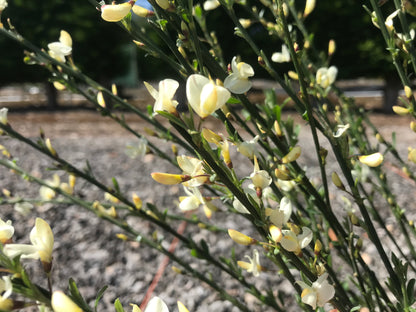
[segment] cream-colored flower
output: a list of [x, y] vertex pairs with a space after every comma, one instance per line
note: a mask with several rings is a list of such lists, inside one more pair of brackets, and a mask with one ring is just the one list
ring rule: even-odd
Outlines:
[[148, 147], [147, 145], [148, 141], [144, 138], [140, 138], [139, 140], [132, 143], [127, 144], [125, 150], [125, 154], [131, 158], [134, 159], [138, 158], [141, 159], [146, 155]]
[[[41, 186], [39, 190], [40, 196], [42, 200], [49, 200], [53, 199], [56, 195], [56, 193], [54, 190], [47, 186]], [[60, 185], [60, 179], [58, 175], [56, 174], [53, 175], [53, 180], [45, 180], [46, 184], [52, 187], [59, 187]]]
[[70, 35], [65, 30], [61, 30], [60, 35], [59, 41], [48, 44], [48, 47], [50, 56], [57, 60], [61, 62], [65, 62], [65, 56], [71, 55], [72, 51], [72, 39]]
[[272, 181], [272, 179], [268, 173], [268, 172], [264, 170], [260, 170], [256, 157], [254, 157], [254, 170], [252, 174], [250, 176], [252, 183], [255, 188], [264, 189], [270, 185]]
[[231, 96], [230, 92], [225, 88], [216, 84], [211, 80], [201, 75], [197, 74], [193, 74], [187, 78], [186, 92], [188, 101], [193, 110], [202, 118], [206, 118], [217, 110], [223, 107]]
[[14, 227], [12, 226], [12, 222], [11, 220], [7, 220], [5, 223], [1, 218], [0, 221], [0, 241], [3, 245], [4, 244], [10, 240], [14, 233]]
[[286, 62], [290, 62], [291, 59], [288, 47], [284, 44], [283, 43], [281, 52], [276, 52], [272, 54], [271, 60], [274, 62], [281, 63]]
[[8, 115], [8, 109], [6, 108], [1, 108], [0, 111], [0, 123], [4, 125], [7, 125], [8, 121], [7, 113]]
[[261, 136], [257, 135], [252, 140], [240, 142], [236, 144], [237, 146], [237, 151], [241, 153], [243, 155], [251, 159], [253, 159], [256, 154], [257, 150], [257, 143], [260, 137]]
[[276, 184], [279, 188], [280, 189], [285, 192], [290, 192], [296, 186], [296, 182], [292, 180], [287, 180], [277, 179]]
[[388, 31], [393, 32], [394, 30], [394, 21], [393, 21], [396, 16], [397, 16], [400, 11], [400, 9], [398, 9], [388, 16], [385, 21], [385, 25]]
[[220, 2], [217, 0], [206, 0], [203, 5], [204, 10], [208, 11], [210, 10], [214, 10], [216, 8], [220, 6]]
[[27, 202], [23, 202], [21, 203], [16, 203], [14, 206], [14, 210], [24, 216], [25, 216], [29, 215], [34, 206], [33, 205], [33, 204]]
[[61, 291], [54, 291], [52, 295], [51, 304], [54, 312], [82, 312], [83, 310], [77, 305], [67, 296]]
[[316, 81], [322, 88], [326, 88], [335, 82], [338, 71], [336, 67], [332, 66], [328, 68], [325, 67], [319, 68], [316, 74]]
[[280, 202], [279, 208], [278, 209], [274, 209], [266, 208], [266, 216], [268, 216], [271, 222], [277, 227], [281, 229], [288, 221], [290, 218], [293, 208], [292, 202], [286, 197], [283, 197]]
[[189, 187], [196, 187], [206, 183], [209, 179], [204, 170], [203, 161], [197, 158], [183, 155], [177, 157], [177, 161], [179, 166], [183, 171], [183, 175], [188, 175], [192, 178], [188, 181], [183, 183], [184, 186]]
[[133, 4], [134, 6], [135, 1], [131, 1], [120, 4], [115, 4], [105, 5], [101, 6], [101, 16], [103, 20], [110, 22], [118, 22], [125, 18], [129, 13], [132, 8]]
[[31, 244], [8, 244], [4, 247], [3, 251], [5, 255], [12, 259], [20, 255], [22, 259], [23, 258], [40, 259], [43, 263], [50, 264], [52, 261], [52, 255], [54, 240], [53, 234], [51, 228], [47, 222], [40, 218], [36, 218], [35, 224], [34, 228], [30, 231], [30, 240]]
[[[234, 209], [238, 212], [241, 213], [248, 214], [250, 213], [246, 207], [236, 198], [238, 197], [234, 197], [233, 204]], [[252, 188], [245, 188], [244, 191], [245, 194], [250, 196], [252, 198], [259, 204], [260, 204], [260, 200], [257, 195], [255, 190]]]
[[291, 230], [282, 230], [283, 235], [284, 235], [280, 243], [282, 247], [288, 251], [293, 252], [297, 255], [301, 255], [301, 249], [305, 248], [308, 244], [312, 241], [313, 235], [312, 231], [308, 228], [306, 227], [302, 227], [302, 233], [298, 235], [297, 235]]
[[144, 81], [145, 86], [151, 95], [155, 99], [154, 108], [154, 112], [156, 113], [159, 111], [165, 111], [171, 113], [176, 113], [176, 107], [179, 103], [173, 99], [175, 93], [179, 86], [178, 82], [172, 79], [166, 79], [159, 82], [159, 92], [155, 89], [148, 83]]
[[164, 302], [163, 300], [158, 297], [153, 297], [149, 302], [144, 312], [169, 312], [169, 310], [167, 306]]
[[237, 262], [238, 266], [239, 266], [248, 272], [253, 274], [255, 277], [259, 276], [260, 272], [261, 272], [262, 268], [260, 264], [259, 258], [259, 254], [256, 248], [253, 251], [253, 257], [251, 258], [250, 256], [246, 255], [245, 258], [248, 258], [249, 262], [241, 261], [239, 261]]
[[319, 277], [311, 286], [302, 281], [297, 282], [303, 289], [301, 294], [302, 302], [309, 305], [314, 309], [317, 307], [323, 307], [328, 301], [332, 299], [335, 294], [335, 288], [327, 282], [328, 273], [325, 273]]
[[5, 0], [0, 0], [0, 12], [5, 9], [8, 5], [7, 1]]
[[350, 124], [345, 124], [347, 125], [337, 125], [337, 129], [335, 133], [333, 133], [333, 137], [336, 138], [337, 138], [341, 137], [344, 133], [346, 131], [350, 128]]
[[216, 208], [210, 201], [203, 197], [201, 193], [197, 187], [191, 187], [189, 188], [185, 187], [185, 192], [186, 192], [188, 196], [182, 196], [179, 198], [180, 202], [179, 207], [183, 212], [195, 210], [199, 208], [202, 205], [205, 213], [208, 218], [210, 218], [212, 214], [213, 213], [211, 212], [216, 210]]
[[185, 191], [185, 193], [189, 196], [182, 196], [179, 198], [180, 202], [179, 207], [182, 211], [190, 211], [195, 210], [202, 204], [204, 204], [204, 200], [198, 188], [194, 187], [190, 188], [184, 187]]
[[236, 57], [233, 57], [231, 64], [232, 73], [224, 81], [224, 87], [236, 94], [242, 94], [246, 92], [251, 88], [252, 84], [248, 78], [254, 76], [254, 71], [251, 65], [243, 62], [236, 63]]

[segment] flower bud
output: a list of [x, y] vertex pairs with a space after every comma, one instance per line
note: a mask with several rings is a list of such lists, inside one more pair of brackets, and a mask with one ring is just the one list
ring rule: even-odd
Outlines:
[[106, 106], [106, 105], [103, 94], [100, 90], [100, 92], [98, 92], [97, 97], [97, 103], [103, 108], [107, 107]]
[[406, 85], [404, 88], [404, 90], [405, 94], [408, 99], [411, 99], [413, 95], [413, 93], [412, 89], [408, 86]]
[[68, 183], [70, 188], [73, 190], [75, 186], [76, 180], [76, 176], [72, 174], [70, 174], [68, 178]]
[[173, 185], [188, 181], [192, 178], [188, 175], [185, 175], [173, 174], [156, 172], [155, 173], [151, 173], [152, 178], [157, 182], [167, 185]]
[[170, 4], [168, 0], [156, 0], [156, 2], [161, 8], [165, 10], [169, 8], [170, 6]]
[[49, 138], [48, 137], [45, 141], [45, 144], [49, 152], [50, 152], [53, 157], [57, 157], [58, 155], [55, 149], [52, 147], [51, 142]]
[[314, 253], [315, 255], [319, 255], [319, 254], [321, 251], [323, 246], [320, 240], [318, 239], [317, 239], [314, 246]]
[[232, 240], [237, 243], [241, 245], [252, 245], [257, 243], [257, 240], [254, 239], [242, 233], [232, 229], [228, 229], [228, 233]]
[[279, 243], [281, 240], [283, 236], [281, 229], [274, 225], [270, 225], [269, 230], [271, 236], [273, 241], [276, 243]]
[[142, 207], [142, 201], [140, 197], [135, 193], [134, 192], [132, 196], [133, 202], [135, 205], [136, 209], [140, 210]]
[[301, 147], [299, 146], [295, 146], [289, 153], [282, 158], [281, 162], [284, 164], [292, 162], [299, 158], [299, 157], [301, 154]]
[[363, 155], [358, 157], [360, 162], [369, 166], [370, 167], [376, 167], [380, 165], [383, 161], [384, 159], [383, 155], [379, 152], [368, 155]]
[[54, 291], [52, 295], [51, 304], [54, 312], [82, 312], [82, 309], [78, 306], [67, 296], [62, 292], [60, 291]]
[[413, 132], [416, 132], [416, 122], [412, 121], [410, 124], [410, 127]]
[[409, 109], [407, 108], [395, 105], [395, 106], [392, 107], [393, 110], [397, 115], [404, 116], [408, 114], [409, 114]]
[[53, 82], [53, 86], [54, 86], [56, 90], [61, 91], [65, 90], [66, 88], [67, 87], [63, 84], [57, 81], [55, 81]]
[[288, 74], [289, 77], [294, 80], [299, 80], [299, 78], [297, 73], [293, 71], [289, 71]]
[[112, 93], [112, 94], [117, 96], [118, 94], [118, 92], [116, 84], [113, 83], [111, 87]]
[[128, 240], [128, 238], [125, 234], [121, 233], [117, 233], [116, 236], [117, 238], [121, 240], [126, 241]]
[[331, 56], [333, 55], [336, 49], [336, 44], [335, 40], [331, 39], [329, 42], [328, 47], [328, 55]]
[[331, 177], [332, 179], [332, 181], [336, 187], [342, 190], [345, 190], [345, 187], [341, 180], [336, 172], [333, 172]]
[[275, 169], [275, 175], [277, 179], [285, 181], [289, 181], [293, 179], [290, 174], [290, 172], [287, 168], [286, 166], [282, 165]]
[[280, 126], [277, 120], [274, 123], [274, 128], [277, 136], [281, 137], [283, 134], [281, 130]]
[[307, 0], [306, 3], [303, 15], [304, 19], [305, 18], [313, 11], [316, 5], [316, 0]]
[[414, 162], [412, 163], [416, 163], [416, 149], [410, 148], [409, 146], [408, 151], [408, 160]]
[[242, 26], [242, 27], [246, 29], [250, 27], [252, 22], [251, 21], [250, 19], [245, 19], [241, 18], [240, 20], [239, 18], [239, 21]]

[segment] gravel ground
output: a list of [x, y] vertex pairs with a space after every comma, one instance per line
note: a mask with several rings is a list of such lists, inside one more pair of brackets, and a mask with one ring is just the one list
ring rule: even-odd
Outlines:
[[[55, 235], [55, 241], [53, 280], [55, 289], [65, 289], [68, 278], [73, 277], [89, 302], [93, 302], [95, 295], [102, 286], [109, 285], [101, 305], [101, 311], [112, 311], [112, 303], [119, 297], [126, 308], [129, 302], [140, 303], [164, 257], [138, 242], [122, 242], [114, 236], [121, 231], [77, 206], [54, 205], [37, 206], [31, 215], [23, 217], [15, 212], [11, 206], [2, 206], [1, 219], [11, 219], [16, 227], [16, 240], [26, 242], [36, 216], [42, 217], [50, 223]], [[80, 168], [84, 167], [88, 159], [97, 178], [110, 186], [112, 177], [116, 177], [122, 190], [127, 194], [137, 193], [143, 200], [164, 208], [177, 211], [177, 197], [183, 194], [182, 188], [157, 185], [150, 177], [152, 171], [170, 172], [175, 170], [168, 164], [148, 154], [143, 160], [132, 160], [124, 154], [125, 145], [134, 139], [116, 125], [92, 112], [84, 111], [9, 114], [9, 122], [15, 129], [31, 137], [36, 137], [41, 126], [46, 136], [51, 138], [53, 145], [59, 154]], [[223, 301], [205, 285], [172, 271], [169, 264], [154, 292], [162, 297], [175, 312], [175, 300], [180, 300], [192, 311], [239, 311]], [[34, 175], [51, 179], [53, 172], [44, 170], [52, 163], [32, 150], [4, 137], [0, 137], [0, 144], [6, 146], [12, 154], [20, 159], [20, 164]], [[413, 143], [414, 134], [408, 127], [409, 122], [406, 118], [393, 116], [375, 116], [374, 121], [385, 135], [395, 130], [398, 134], [398, 148], [403, 158], [407, 158], [407, 147]], [[213, 254], [229, 256], [231, 248], [235, 247], [238, 260], [251, 250], [234, 244], [226, 234], [216, 236], [188, 225], [184, 235], [191, 235], [195, 241], [206, 240]], [[15, 195], [37, 197], [39, 189], [0, 167], [0, 187], [10, 189]], [[399, 197], [400, 204], [408, 209], [411, 217], [415, 216], [414, 195], [414, 185], [392, 171], [390, 177], [394, 191], [404, 195]], [[270, 311], [258, 306], [251, 296], [243, 293], [234, 282], [211, 268], [206, 269], [221, 281], [229, 293], [245, 300], [252, 311]], [[255, 282], [259, 289], [273, 285], [273, 289], [281, 289], [288, 294], [288, 307], [293, 303], [289, 284], [276, 278], [276, 273], [269, 272], [256, 279], [247, 275], [247, 280]], [[244, 219], [228, 218], [225, 212], [218, 211], [212, 218], [213, 223], [224, 228], [234, 228], [250, 234], [249, 225]], [[89, 200], [104, 200], [104, 193], [78, 180], [75, 193]], [[304, 153], [299, 163], [307, 166], [310, 177], [319, 177], [313, 154]], [[155, 227], [145, 221], [129, 220], [137, 229], [146, 234], [155, 232]], [[312, 150], [312, 139], [304, 127], [300, 137], [300, 145], [304, 151]], [[239, 174], [249, 174], [252, 169], [243, 159], [235, 158], [234, 163], [244, 168]], [[135, 130], [143, 127], [139, 120], [128, 115], [126, 119]], [[189, 252], [182, 250], [179, 245], [177, 249], [179, 257], [189, 257]], [[367, 249], [368, 261], [373, 262], [371, 244]], [[192, 258], [192, 265], [203, 267], [204, 263]], [[394, 220], [387, 217], [387, 224], [394, 225]], [[165, 149], [167, 144], [159, 142], [160, 148]], [[264, 266], [272, 265], [262, 258]], [[341, 193], [333, 192], [334, 198]], [[389, 166], [388, 159], [384, 166]], [[295, 307], [288, 311], [296, 311]]]

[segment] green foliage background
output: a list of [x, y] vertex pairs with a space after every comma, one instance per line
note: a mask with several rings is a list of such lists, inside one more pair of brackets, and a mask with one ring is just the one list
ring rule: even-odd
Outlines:
[[[104, 22], [91, 3], [86, 0], [67, 1], [61, 0], [39, 1], [15, 0], [9, 2], [8, 8], [4, 11], [3, 22], [6, 22], [4, 17], [13, 16], [12, 24], [27, 38], [39, 46], [46, 47], [48, 43], [59, 40], [59, 30], [64, 29], [70, 33], [74, 42], [73, 52], [75, 63], [87, 74], [97, 80], [105, 82], [123, 74], [128, 66], [129, 61], [122, 52], [122, 46], [130, 41], [116, 24]], [[354, 0], [337, 0], [335, 1], [317, 1], [316, 9], [306, 20], [307, 27], [315, 36], [313, 41], [318, 50], [326, 51], [329, 39], [334, 39], [338, 47], [331, 63], [339, 68], [339, 78], [374, 77], [384, 77], [393, 74], [393, 66], [388, 62], [389, 54], [383, 47], [380, 31], [371, 25], [370, 18], [361, 5]], [[0, 65], [1, 71], [0, 84], [14, 82], [41, 81], [47, 78], [47, 73], [26, 65], [22, 62], [23, 54], [19, 46], [4, 37], [0, 37]], [[225, 61], [229, 62], [234, 55], [239, 55], [247, 62], [254, 65], [258, 62], [256, 56], [250, 52], [244, 41], [234, 35], [233, 26], [224, 24], [223, 10], [219, 9], [207, 13], [207, 24], [215, 30], [224, 51]], [[143, 52], [137, 51], [140, 80], [165, 78], [168, 73], [165, 66], [159, 60], [145, 56]], [[270, 41], [267, 30], [260, 24], [253, 24], [248, 31], [255, 36], [258, 43], [269, 55], [275, 51], [280, 51], [282, 42]], [[256, 76], [261, 78], [264, 73], [261, 68], [256, 67]], [[288, 70], [284, 64], [280, 66], [282, 71]], [[257, 3], [253, 0], [252, 5]]]

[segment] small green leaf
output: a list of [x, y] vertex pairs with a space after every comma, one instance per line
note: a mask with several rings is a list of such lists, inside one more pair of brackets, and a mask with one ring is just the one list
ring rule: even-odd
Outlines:
[[97, 312], [97, 310], [98, 304], [104, 294], [105, 290], [106, 291], [108, 287], [107, 285], [105, 286], [98, 291], [100, 292], [98, 292], [95, 300], [94, 311]]
[[116, 191], [119, 193], [120, 193], [120, 190], [118, 182], [116, 178], [114, 176], [112, 179], [112, 182]]
[[119, 299], [120, 298], [117, 298], [114, 303], [114, 306], [116, 310], [116, 312], [124, 312], [124, 309]]
[[204, 239], [201, 239], [200, 243], [201, 247], [204, 251], [205, 252], [208, 254], [209, 254], [209, 247]]

